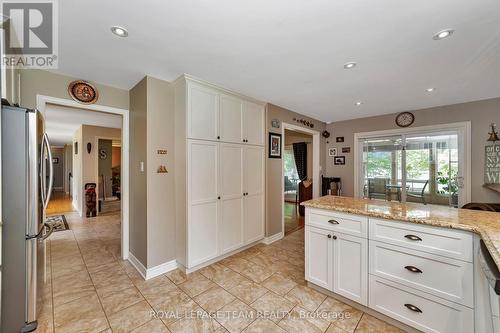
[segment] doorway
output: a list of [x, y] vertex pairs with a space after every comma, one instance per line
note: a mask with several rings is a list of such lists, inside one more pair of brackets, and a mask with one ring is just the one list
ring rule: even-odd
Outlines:
[[[47, 120], [47, 113], [49, 108], [57, 108], [61, 109], [58, 116], [54, 117], [56, 130], [61, 122], [74, 120], [78, 112], [85, 120], [82, 124], [96, 119], [96, 114], [100, 120], [107, 119], [108, 123], [92, 124], [88, 126], [109, 127], [118, 130], [118, 134], [107, 134], [91, 133], [91, 137], [84, 139], [80, 136], [71, 140], [72, 156], [73, 165], [69, 184], [73, 205], [79, 212], [80, 220], [83, 213], [83, 200], [85, 192], [82, 186], [86, 183], [96, 183], [97, 188], [97, 171], [93, 171], [82, 173], [75, 172], [81, 166], [83, 156], [91, 161], [88, 165], [93, 165], [97, 170], [98, 151], [98, 144], [95, 137], [108, 137], [117, 138], [120, 142], [121, 155], [120, 180], [120, 209], [117, 216], [107, 220], [117, 220], [116, 226], [102, 231], [113, 233], [113, 239], [117, 229], [117, 251], [123, 260], [128, 259], [129, 251], [129, 192], [128, 180], [129, 176], [129, 114], [128, 110], [99, 105], [83, 105], [71, 100], [41, 95], [37, 95], [37, 107]], [[74, 197], [79, 197], [78, 203]], [[56, 136], [52, 135], [53, 141]]]
[[286, 235], [303, 228], [305, 209], [299, 205], [301, 202], [306, 201], [319, 196], [319, 132], [294, 125], [283, 123], [282, 138], [282, 198], [283, 234]]
[[470, 200], [470, 127], [470, 123], [458, 123], [399, 130], [365, 133], [356, 133], [355, 138], [355, 168], [356, 196], [371, 199], [428, 204], [444, 205], [452, 207], [460, 207]]

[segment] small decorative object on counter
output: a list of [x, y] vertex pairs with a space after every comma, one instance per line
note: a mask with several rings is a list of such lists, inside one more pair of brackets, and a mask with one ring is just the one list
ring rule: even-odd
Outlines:
[[489, 126], [491, 126], [491, 132], [487, 133], [490, 135], [487, 141], [494, 142], [499, 141], [500, 139], [498, 136], [498, 132], [496, 130], [496, 125], [497, 124], [493, 123]]

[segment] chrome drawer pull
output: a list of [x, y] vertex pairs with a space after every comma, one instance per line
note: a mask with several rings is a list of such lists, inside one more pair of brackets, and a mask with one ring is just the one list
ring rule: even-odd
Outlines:
[[423, 240], [419, 237], [418, 236], [409, 234], [410, 235], [405, 235], [404, 237], [410, 240], [415, 241], [421, 241]]
[[405, 307], [414, 312], [421, 313], [423, 313], [419, 308], [411, 304], [404, 304]]
[[339, 223], [339, 222], [333, 219], [327, 221], [329, 222], [327, 223], [334, 224], [338, 225]]
[[404, 268], [414, 273], [423, 273], [423, 271], [416, 267], [412, 266], [405, 266]]

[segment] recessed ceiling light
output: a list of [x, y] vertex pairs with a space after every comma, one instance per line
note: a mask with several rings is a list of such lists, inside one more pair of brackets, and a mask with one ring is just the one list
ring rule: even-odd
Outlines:
[[450, 29], [445, 29], [435, 34], [433, 37], [434, 40], [439, 40], [444, 39], [451, 36], [454, 32], [454, 30]]
[[429, 88], [427, 88], [426, 91], [430, 93], [431, 92], [435, 91], [435, 88], [431, 87]]
[[120, 37], [128, 37], [128, 32], [125, 28], [118, 26], [112, 26], [111, 29], [112, 33]]
[[344, 65], [344, 69], [351, 69], [355, 67], [356, 67], [357, 63], [356, 65], [356, 62], [349, 62], [345, 64]]
[[359, 101], [354, 104], [357, 106], [361, 106], [363, 103], [360, 101]]

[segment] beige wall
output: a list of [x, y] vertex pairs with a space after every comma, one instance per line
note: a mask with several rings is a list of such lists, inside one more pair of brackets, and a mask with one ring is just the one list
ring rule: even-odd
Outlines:
[[[493, 122], [500, 125], [500, 98], [486, 100], [459, 104], [412, 111], [416, 117], [413, 127], [449, 123], [465, 121], [471, 121], [472, 133], [472, 187], [471, 191], [472, 201], [481, 202], [500, 202], [500, 195], [492, 191], [482, 187], [484, 174], [484, 147], [487, 143], [489, 124]], [[326, 176], [342, 177], [343, 195], [354, 196], [354, 167], [353, 162], [354, 133], [398, 128], [395, 123], [395, 114], [356, 119], [328, 124], [327, 128], [332, 135], [326, 148], [322, 151], [326, 158]], [[346, 166], [334, 166], [332, 157], [328, 157], [327, 151], [328, 147], [338, 147], [339, 155], [346, 155]], [[341, 147], [351, 147], [351, 154], [341, 154]], [[337, 144], [334, 139], [338, 136], [344, 136], [346, 142]]]
[[72, 156], [72, 164], [73, 168], [72, 175], [73, 173], [72, 186], [72, 194], [73, 206], [81, 215], [82, 211], [81, 209], [82, 205], [82, 197], [81, 199], [82, 191], [79, 190], [82, 188], [82, 127], [80, 126], [73, 136], [73, 147], [75, 147], [75, 142], [78, 146], [77, 150], [74, 150]]
[[[145, 78], [130, 90], [130, 106], [129, 111], [130, 133], [129, 146], [130, 144], [129, 163], [129, 185], [130, 189], [129, 202], [129, 251], [145, 266], [147, 266], [147, 190], [146, 181], [147, 183], [146, 147], [146, 139], [147, 125], [146, 121], [147, 109], [147, 80]], [[140, 162], [144, 162], [144, 172], [140, 172]]]
[[57, 158], [58, 159], [58, 163], [53, 163], [54, 176], [53, 177], [53, 189], [56, 190], [63, 190], [64, 174], [64, 148], [56, 147], [52, 148], [51, 147], [52, 157], [53, 159]]
[[64, 191], [68, 194], [70, 190], [69, 181], [69, 174], [72, 173], [73, 150], [71, 144], [69, 144], [64, 146]]
[[[36, 95], [42, 95], [66, 99], [71, 99], [68, 93], [68, 87], [69, 83], [79, 78], [72, 77], [46, 71], [35, 69], [29, 69], [25, 70], [20, 70], [20, 84], [21, 88], [20, 97], [20, 106], [31, 108], [36, 108]], [[128, 109], [129, 99], [129, 91], [99, 84], [94, 84], [99, 93], [99, 99], [95, 104], [125, 109]]]
[[[267, 157], [269, 149], [268, 142], [268, 135], [266, 132], [266, 223], [266, 236], [268, 237], [276, 234], [282, 232], [282, 221], [283, 217], [282, 204], [282, 200], [283, 196], [282, 191], [282, 159], [271, 159]], [[302, 115], [297, 113], [272, 104], [267, 104], [267, 123], [266, 121], [267, 132], [280, 133], [281, 135], [283, 122], [308, 128], [293, 120], [295, 118], [308, 120], [314, 124], [314, 130], [320, 133], [320, 168], [325, 165], [325, 156], [321, 152], [325, 152], [325, 140], [322, 138], [321, 133], [326, 127], [325, 123]], [[281, 124], [279, 129], [271, 127], [271, 121], [278, 118]]]
[[[174, 91], [171, 83], [147, 76], [147, 159], [148, 163], [147, 184], [147, 217], [148, 225], [147, 230], [148, 252], [147, 268], [153, 267], [175, 259], [175, 172], [173, 167], [174, 163]], [[167, 166], [168, 173], [157, 173], [157, 168], [161, 165]], [[167, 155], [161, 155], [157, 154], [157, 149], [167, 149]]]
[[[147, 269], [175, 259], [175, 196], [174, 189], [175, 173], [173, 168], [174, 146], [174, 102], [173, 87], [171, 83], [150, 77], [144, 77], [130, 92], [131, 138], [130, 167], [130, 187], [138, 193], [131, 193], [130, 206], [131, 215], [130, 242], [131, 251]], [[160, 165], [165, 165], [169, 173], [156, 173]], [[145, 162], [145, 172], [141, 174], [139, 167], [141, 161]], [[158, 149], [164, 149], [168, 151], [167, 155], [161, 155], [157, 153]]]

